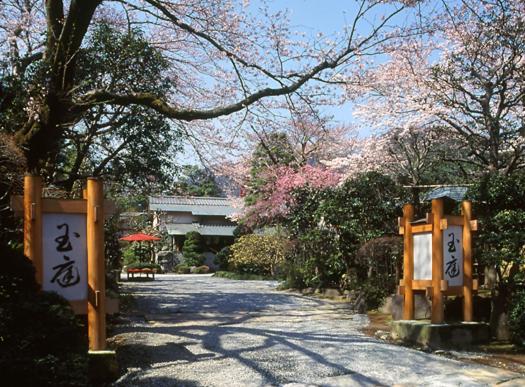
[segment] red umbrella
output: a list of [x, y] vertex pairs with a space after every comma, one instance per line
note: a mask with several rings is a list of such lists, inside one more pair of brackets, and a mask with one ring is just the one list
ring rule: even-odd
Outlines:
[[[132, 234], [125, 237], [120, 238], [120, 240], [124, 241], [135, 242], [142, 242], [146, 241], [150, 242], [155, 241], [159, 241], [162, 239], [160, 238], [155, 236], [149, 235], [142, 233], [135, 233], [137, 234]], [[140, 247], [141, 252], [142, 251], [142, 247]], [[142, 244], [139, 245], [142, 246]]]
[[141, 233], [136, 233], [138, 234], [132, 234], [125, 237], [120, 238], [120, 240], [127, 241], [140, 241], [138, 242], [147, 241], [159, 241], [162, 239], [161, 238]]

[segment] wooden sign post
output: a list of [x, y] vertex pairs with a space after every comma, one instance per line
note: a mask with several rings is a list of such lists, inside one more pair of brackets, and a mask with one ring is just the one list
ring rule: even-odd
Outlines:
[[410, 204], [406, 204], [403, 208], [403, 225], [405, 237], [404, 238], [404, 247], [403, 270], [403, 278], [405, 278], [404, 287], [404, 299], [405, 299], [403, 311], [403, 319], [408, 320], [413, 319], [414, 313], [414, 295], [412, 286], [414, 267], [413, 256], [412, 252], [413, 250], [413, 242], [411, 221], [413, 221], [414, 211], [414, 207]]
[[477, 221], [472, 220], [471, 202], [467, 201], [462, 201], [462, 216], [444, 215], [443, 198], [432, 199], [432, 211], [425, 219], [418, 221], [413, 221], [414, 211], [413, 206], [408, 204], [403, 207], [403, 217], [399, 219], [400, 234], [404, 235], [404, 267], [403, 274], [398, 293], [404, 295], [403, 320], [414, 320], [414, 292], [424, 292], [432, 298], [431, 323], [440, 324], [444, 322], [444, 313], [443, 296], [450, 295], [463, 296], [463, 321], [473, 321], [472, 299], [473, 291], [477, 290], [477, 281], [472, 279], [472, 243], [471, 232], [477, 230]]
[[104, 245], [104, 215], [103, 208], [104, 206], [102, 181], [94, 178], [89, 178], [87, 182], [87, 246], [88, 268], [88, 324], [89, 350], [102, 350], [106, 348], [105, 276]]
[[442, 283], [443, 277], [443, 251], [442, 247], [443, 241], [443, 234], [440, 228], [440, 223], [444, 212], [443, 199], [434, 199], [432, 202], [432, 263], [431, 292], [432, 299], [431, 322], [434, 323], [442, 323], [444, 320], [443, 298], [442, 291], [447, 290], [447, 286]]
[[41, 197], [42, 187], [42, 179], [38, 176], [26, 175], [24, 178], [24, 193], [23, 200], [24, 222], [24, 254], [33, 261], [36, 273], [36, 279], [37, 283], [42, 284], [43, 280], [42, 253], [42, 201]]
[[42, 198], [42, 180], [40, 176], [26, 175], [24, 179], [24, 196], [12, 197], [11, 206], [15, 212], [23, 212], [24, 220], [24, 253], [34, 264], [36, 271], [36, 280], [44, 291], [55, 291], [69, 301], [76, 314], [88, 314], [89, 349], [95, 351], [104, 350], [106, 346], [106, 321], [105, 272], [104, 245], [104, 210], [111, 210], [103, 198], [103, 181], [93, 178], [88, 179], [86, 199], [69, 200]]

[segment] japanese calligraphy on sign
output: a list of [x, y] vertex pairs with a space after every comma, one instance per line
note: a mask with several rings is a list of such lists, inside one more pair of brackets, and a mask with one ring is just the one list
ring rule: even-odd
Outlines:
[[463, 286], [463, 259], [462, 228], [461, 226], [450, 226], [445, 230], [443, 232], [443, 267], [444, 279], [448, 281], [449, 286]]
[[43, 290], [56, 292], [69, 300], [83, 300], [87, 298], [87, 260], [86, 237], [86, 218], [84, 214], [69, 214], [45, 213], [43, 217]]

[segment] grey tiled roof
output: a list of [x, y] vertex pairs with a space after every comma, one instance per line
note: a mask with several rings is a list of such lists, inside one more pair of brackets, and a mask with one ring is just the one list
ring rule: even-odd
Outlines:
[[232, 201], [228, 198], [214, 197], [202, 197], [180, 196], [153, 196], [149, 198], [149, 209], [155, 211], [172, 212], [190, 212], [194, 215], [203, 215], [226, 216], [233, 214], [237, 211], [232, 205]]
[[424, 195], [423, 196], [423, 200], [429, 201], [429, 200], [447, 197], [456, 201], [461, 201], [465, 198], [468, 187], [462, 186], [451, 186], [449, 187], [441, 187], [435, 188], [431, 190]]
[[197, 223], [189, 224], [175, 224], [171, 223], [166, 225], [166, 229], [169, 235], [184, 235], [191, 231], [198, 231], [201, 235], [212, 236], [233, 236], [233, 232], [237, 226], [202, 225]]

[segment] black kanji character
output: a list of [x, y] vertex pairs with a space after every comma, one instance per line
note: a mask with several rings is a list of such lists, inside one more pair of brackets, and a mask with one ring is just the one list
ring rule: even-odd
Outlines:
[[51, 283], [57, 282], [62, 288], [73, 286], [80, 282], [80, 277], [78, 269], [75, 265], [74, 267], [75, 261], [70, 259], [71, 258], [64, 255], [65, 262], [53, 267], [52, 269], [57, 271], [51, 281]]

